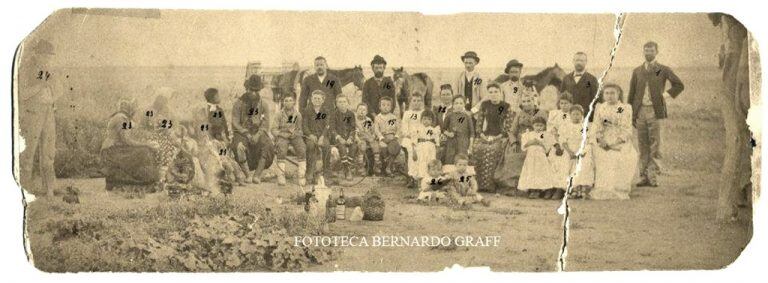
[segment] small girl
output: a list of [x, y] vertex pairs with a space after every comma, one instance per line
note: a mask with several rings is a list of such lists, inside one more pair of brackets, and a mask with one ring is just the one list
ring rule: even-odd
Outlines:
[[547, 131], [550, 132], [558, 143], [558, 148], [554, 154], [549, 154], [548, 156], [554, 172], [557, 177], [554, 184], [555, 186], [554, 190], [550, 190], [545, 192], [544, 198], [549, 199], [562, 199], [569, 182], [572, 164], [570, 156], [563, 152], [560, 138], [564, 127], [570, 123], [570, 108], [572, 105], [572, 95], [566, 91], [562, 93], [558, 96], [557, 109], [550, 110], [547, 122]]
[[[560, 130], [560, 136], [559, 140], [565, 152], [565, 156], [569, 156], [570, 166], [569, 176], [572, 177], [572, 189], [569, 195], [570, 198], [578, 199], [586, 197], [594, 184], [594, 163], [592, 149], [595, 141], [593, 135], [588, 135], [584, 147], [580, 152], [580, 147], [582, 140], [584, 114], [584, 110], [581, 105], [573, 105], [570, 109], [570, 120], [568, 124], [563, 124]], [[579, 166], [578, 161], [581, 160]], [[577, 164], [579, 167], [577, 172]]]
[[557, 108], [550, 111], [548, 116], [547, 123], [547, 127], [548, 131], [554, 135], [556, 139], [558, 138], [560, 126], [569, 122], [570, 122], [570, 109], [572, 105], [572, 96], [568, 91], [561, 93], [558, 97]]
[[416, 134], [414, 142], [409, 150], [412, 156], [408, 161], [409, 173], [414, 180], [414, 184], [418, 184], [418, 180], [428, 176], [428, 163], [436, 158], [437, 152], [437, 147], [439, 146], [440, 128], [439, 126], [434, 126], [434, 114], [430, 111], [424, 111], [421, 116], [421, 121], [422, 125], [416, 130]]
[[459, 154], [468, 154], [468, 150], [472, 147], [473, 138], [475, 134], [475, 127], [470, 114], [465, 108], [465, 97], [458, 95], [453, 97], [451, 111], [447, 113], [443, 123], [443, 137], [445, 141], [444, 147], [443, 163], [447, 165], [455, 163], [454, 157]]
[[555, 180], [557, 176], [554, 172], [547, 156], [556, 143], [552, 134], [546, 131], [546, 120], [541, 117], [535, 117], [532, 122], [533, 126], [533, 130], [524, 133], [521, 138], [522, 149], [526, 152], [520, 179], [518, 185], [518, 189], [528, 193], [530, 198], [541, 198], [543, 191], [556, 187]]

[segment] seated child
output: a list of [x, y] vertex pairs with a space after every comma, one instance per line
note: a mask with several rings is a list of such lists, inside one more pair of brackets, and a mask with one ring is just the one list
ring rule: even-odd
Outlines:
[[399, 139], [400, 122], [395, 114], [391, 113], [393, 104], [392, 99], [386, 96], [381, 98], [380, 103], [380, 113], [376, 115], [374, 123], [374, 128], [381, 150], [381, 162], [382, 174], [386, 176], [391, 176], [392, 172], [391, 167], [395, 159], [399, 154], [401, 150]]
[[438, 201], [446, 198], [445, 187], [448, 183], [450, 179], [449, 175], [443, 173], [442, 164], [439, 160], [435, 159], [428, 163], [428, 173], [430, 174], [421, 180], [417, 200], [422, 202], [429, 201]]
[[219, 158], [222, 164], [224, 172], [224, 179], [229, 182], [234, 184], [235, 183], [240, 186], [244, 185], [245, 178], [245, 174], [241, 170], [239, 164], [235, 161], [234, 157], [234, 153], [225, 145], [223, 141], [212, 139], [211, 140], [213, 147], [218, 153]]
[[455, 169], [451, 171], [450, 180], [450, 185], [448, 191], [450, 196], [457, 201], [459, 205], [464, 205], [479, 202], [486, 206], [490, 206], [490, 201], [482, 197], [478, 192], [478, 185], [475, 174], [474, 169], [467, 165], [469, 162], [467, 154], [459, 154], [454, 157], [455, 163]]
[[298, 175], [298, 184], [303, 187], [306, 183], [305, 177], [306, 167], [306, 146], [304, 142], [302, 128], [303, 122], [302, 115], [295, 108], [295, 95], [290, 94], [283, 97], [282, 105], [282, 109], [277, 115], [276, 122], [276, 126], [272, 131], [273, 136], [275, 137], [277, 150], [277, 161], [278, 171], [277, 173], [278, 185], [286, 185], [285, 175], [287, 154], [289, 145], [292, 146], [297, 159]]
[[[325, 93], [321, 90], [316, 90], [312, 92], [310, 102], [304, 110], [302, 114], [303, 120], [303, 126], [302, 130], [305, 136], [305, 141], [307, 153], [307, 166], [306, 173], [308, 181], [320, 187], [325, 187], [325, 176], [330, 176], [330, 156], [329, 123], [331, 111], [328, 107], [324, 105], [325, 97]], [[322, 170], [322, 174], [317, 172], [318, 168]]]
[[[374, 165], [378, 164], [379, 156], [379, 143], [373, 125], [373, 120], [368, 115], [368, 107], [365, 103], [361, 103], [357, 106], [356, 117], [356, 132], [355, 139], [358, 145], [358, 148], [361, 153], [358, 162], [360, 164], [365, 168], [368, 176], [369, 176], [379, 169]], [[370, 149], [373, 156], [372, 160], [370, 160], [368, 164], [363, 164], [363, 155], [368, 154], [368, 149]]]
[[351, 180], [352, 176], [351, 171], [355, 162], [355, 156], [357, 156], [357, 143], [355, 142], [356, 120], [355, 113], [349, 110], [349, 98], [343, 94], [336, 97], [336, 110], [331, 118], [330, 127], [331, 136], [333, 137], [333, 143], [339, 152], [344, 179]]
[[521, 140], [522, 150], [526, 152], [520, 178], [518, 185], [518, 189], [529, 194], [529, 198], [541, 198], [544, 191], [551, 189], [557, 185], [555, 181], [559, 178], [553, 171], [547, 156], [556, 143], [552, 134], [546, 131], [546, 120], [542, 117], [535, 117], [532, 122], [533, 126], [533, 130], [522, 134]]

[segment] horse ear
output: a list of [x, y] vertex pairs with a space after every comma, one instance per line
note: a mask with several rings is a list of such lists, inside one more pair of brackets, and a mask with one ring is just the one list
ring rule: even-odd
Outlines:
[[555, 67], [559, 68], [559, 67], [558, 63], [555, 63]]

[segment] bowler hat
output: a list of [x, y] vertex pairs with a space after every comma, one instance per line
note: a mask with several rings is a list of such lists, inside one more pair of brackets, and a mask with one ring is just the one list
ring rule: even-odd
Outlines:
[[252, 75], [245, 81], [244, 85], [247, 91], [248, 90], [260, 91], [263, 87], [263, 84], [260, 76], [256, 75]]
[[517, 60], [515, 59], [511, 59], [506, 65], [506, 69], [505, 67], [504, 73], [508, 73], [509, 71], [512, 67], [517, 67], [522, 68], [523, 66], [523, 64]]
[[377, 64], [382, 64], [386, 65], [387, 63], [385, 59], [381, 56], [379, 55], [375, 55], [373, 59], [370, 64], [372, 65]]
[[472, 58], [477, 62], [479, 63], [480, 62], [480, 58], [478, 56], [476, 52], [472, 51], [468, 51], [462, 56], [461, 57], [462, 61], [466, 58]]

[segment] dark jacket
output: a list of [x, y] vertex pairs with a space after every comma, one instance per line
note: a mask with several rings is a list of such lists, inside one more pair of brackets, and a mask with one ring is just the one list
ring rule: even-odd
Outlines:
[[320, 112], [315, 112], [314, 107], [310, 104], [302, 112], [303, 125], [302, 129], [304, 136], [314, 135], [319, 138], [324, 136], [328, 138], [329, 129], [332, 112], [333, 111], [324, 105], [320, 108]]
[[[575, 81], [574, 72], [572, 72], [565, 76], [559, 89], [560, 92], [568, 91], [573, 97], [573, 105], [581, 105], [584, 109], [584, 115], [588, 113], [590, 105], [596, 96], [599, 86], [597, 78], [588, 72], [585, 71], [583, 75], [578, 82]], [[602, 98], [599, 98], [597, 102], [598, 103], [602, 102]]]
[[299, 108], [302, 112], [307, 106], [311, 98], [311, 93], [316, 90], [322, 90], [325, 94], [325, 100], [324, 105], [331, 109], [335, 108], [335, 97], [342, 92], [341, 89], [341, 81], [335, 76], [326, 72], [325, 80], [321, 83], [317, 74], [313, 74], [304, 78], [301, 85], [301, 93], [299, 97]]
[[[338, 135], [344, 139], [348, 139], [354, 135], [356, 130], [356, 120], [355, 113], [349, 110], [343, 113], [337, 110], [331, 117], [331, 119], [329, 127], [330, 137], [335, 140], [335, 136]], [[334, 143], [338, 143], [338, 141], [334, 141]]]
[[654, 62], [648, 70], [642, 65], [634, 69], [632, 75], [630, 83], [627, 102], [633, 106], [633, 123], [636, 119], [643, 102], [643, 98], [646, 93], [646, 84], [650, 92], [651, 98], [656, 118], [661, 119], [667, 118], [667, 111], [665, 101], [663, 95], [666, 82], [669, 81], [670, 87], [667, 91], [674, 99], [684, 90], [684, 86], [682, 82], [669, 67]]
[[384, 77], [380, 83], [373, 77], [365, 81], [362, 91], [362, 102], [366, 103], [368, 107], [369, 116], [373, 117], [380, 112], [379, 105], [380, 99], [385, 96], [391, 97], [394, 105], [395, 101], [395, 85], [393, 80], [389, 77]]
[[214, 139], [221, 140], [225, 140], [229, 138], [230, 133], [228, 127], [228, 122], [226, 116], [222, 107], [216, 104], [214, 110], [208, 109], [208, 113], [207, 118], [210, 125], [209, 133]]

